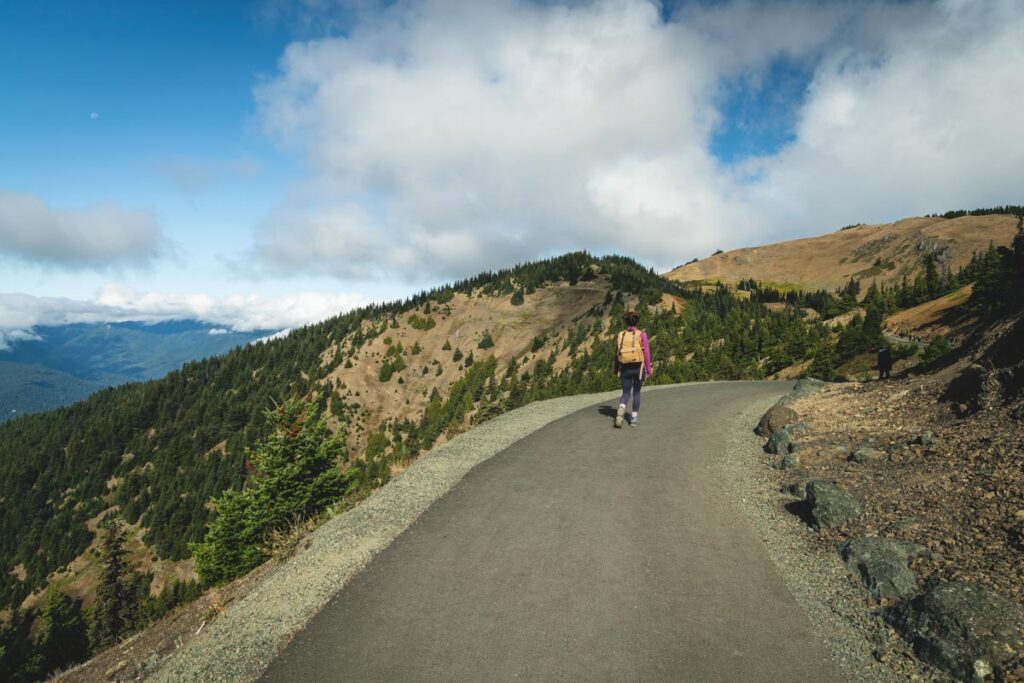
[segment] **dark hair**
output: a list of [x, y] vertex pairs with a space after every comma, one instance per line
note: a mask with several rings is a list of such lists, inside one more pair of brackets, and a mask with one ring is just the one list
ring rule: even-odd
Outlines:
[[632, 310], [629, 310], [624, 313], [623, 318], [624, 322], [629, 326], [634, 326], [638, 324], [640, 320], [639, 314]]

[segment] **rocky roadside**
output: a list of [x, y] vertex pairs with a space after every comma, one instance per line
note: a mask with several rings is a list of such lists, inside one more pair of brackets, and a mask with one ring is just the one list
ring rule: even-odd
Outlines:
[[850, 615], [872, 644], [872, 654], [902, 680], [1024, 681], [1024, 404], [1013, 370], [986, 369], [967, 358], [935, 373], [881, 382], [828, 385], [803, 379], [795, 392], [768, 410], [756, 430], [765, 438], [763, 468], [779, 492], [777, 503], [803, 522], [813, 545], [843, 562], [860, 595], [860, 613]]

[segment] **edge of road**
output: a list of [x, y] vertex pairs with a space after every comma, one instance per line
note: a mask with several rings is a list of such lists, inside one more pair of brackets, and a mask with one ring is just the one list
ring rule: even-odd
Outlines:
[[721, 460], [715, 465], [730, 485], [722, 487], [724, 495], [749, 523], [764, 545], [776, 571], [832, 657], [833, 662], [849, 683], [897, 683], [906, 680], [874, 658], [872, 640], [888, 635], [880, 623], [873, 623], [865, 615], [863, 595], [852, 581], [837, 552], [827, 552], [813, 543], [815, 532], [783, 507], [777, 484], [761, 459], [763, 439], [754, 434], [753, 429], [763, 414], [776, 401], [769, 399], [754, 401], [738, 414], [727, 430], [726, 447]]
[[[618, 391], [556, 398], [533, 403], [480, 424], [424, 454], [404, 471], [359, 504], [334, 517], [315, 530], [292, 557], [272, 568], [247, 595], [231, 605], [212, 623], [161, 662], [147, 681], [239, 681], [256, 679], [296, 633], [340, 590], [437, 500], [449, 492], [471, 469], [546, 425], [582, 409], [617, 397]], [[647, 386], [646, 392], [710, 383], [708, 382]]]

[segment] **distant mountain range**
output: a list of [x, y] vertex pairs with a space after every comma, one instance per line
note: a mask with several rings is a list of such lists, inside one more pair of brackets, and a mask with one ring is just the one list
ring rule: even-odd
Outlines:
[[38, 339], [16, 342], [8, 350], [0, 350], [0, 422], [25, 414], [47, 410], [76, 402], [105, 387], [161, 377], [187, 362], [224, 353], [235, 347], [271, 334], [273, 330], [233, 332], [192, 320], [151, 324], [136, 322], [102, 323], [85, 323], [35, 328]]

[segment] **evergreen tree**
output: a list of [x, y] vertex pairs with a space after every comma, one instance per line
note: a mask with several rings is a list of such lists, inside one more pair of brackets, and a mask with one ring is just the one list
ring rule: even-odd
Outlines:
[[89, 653], [89, 640], [80, 602], [72, 599], [61, 591], [51, 587], [45, 595], [41, 614], [37, 624], [37, 646], [44, 675], [48, 675], [59, 669], [86, 659]]
[[99, 650], [116, 643], [128, 633], [132, 627], [136, 610], [136, 606], [130, 581], [132, 569], [127, 560], [127, 552], [125, 546], [126, 534], [123, 522], [115, 517], [107, 517], [101, 526], [103, 536], [100, 549], [100, 559], [102, 567], [95, 605], [93, 609], [90, 638], [94, 650]]
[[311, 400], [289, 399], [275, 409], [265, 412], [273, 431], [267, 440], [247, 452], [254, 473], [242, 491], [230, 490], [214, 501], [216, 513], [204, 541], [190, 546], [196, 561], [196, 569], [204, 583], [222, 583], [251, 570], [269, 558], [266, 542], [270, 532], [284, 530], [297, 519], [317, 514], [345, 493], [347, 482], [338, 465], [344, 459], [344, 427], [332, 436], [317, 397]]
[[935, 255], [929, 253], [924, 256], [925, 282], [925, 288], [928, 299], [933, 299], [941, 294], [941, 285], [940, 276], [937, 267]]

